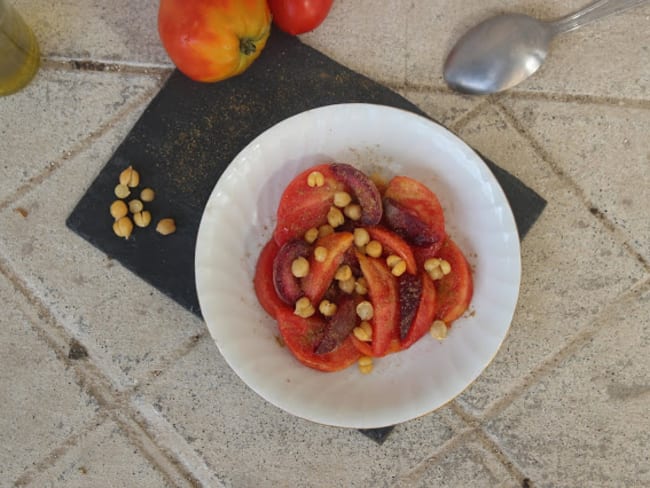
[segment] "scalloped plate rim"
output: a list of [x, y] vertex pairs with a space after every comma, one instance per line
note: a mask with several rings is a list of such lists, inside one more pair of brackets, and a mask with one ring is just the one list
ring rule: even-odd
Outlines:
[[[233, 160], [218, 180], [207, 202], [200, 222], [195, 253], [196, 286], [202, 313], [211, 334], [220, 352], [228, 364], [249, 387], [269, 402], [293, 415], [323, 424], [343, 427], [366, 428], [384, 427], [422, 416], [446, 404], [465, 390], [485, 370], [500, 348], [511, 324], [518, 297], [521, 275], [521, 264], [519, 240], [512, 211], [500, 185], [483, 160], [459, 138], [442, 126], [424, 117], [405, 110], [382, 105], [359, 103], [348, 103], [322, 106], [292, 116], [274, 125], [253, 139]], [[215, 202], [220, 198], [228, 198], [228, 184], [240, 182], [247, 170], [250, 176], [250, 161], [267, 146], [272, 146], [272, 139], [281, 136], [292, 136], [285, 133], [288, 128], [296, 129], [296, 123], [314, 130], [341, 132], [342, 128], [322, 127], [324, 121], [335, 120], [344, 126], [350, 117], [367, 118], [369, 125], [376, 116], [391, 118], [413, 125], [415, 129], [449, 144], [450, 148], [466, 158], [467, 171], [476, 171], [496, 205], [492, 211], [500, 213], [500, 231], [510, 251], [503, 259], [508, 265], [509, 280], [503, 321], [497, 328], [497, 335], [493, 336], [496, 345], [483, 358], [445, 398], [424, 404], [390, 407], [388, 413], [378, 408], [361, 418], [355, 413], [336, 411], [332, 408], [321, 410], [305, 399], [279, 396], [258, 377], [254, 378], [242, 363], [246, 358], [233, 351], [233, 344], [224, 339], [227, 326], [216, 315], [214, 297], [210, 296], [210, 284], [213, 284], [215, 269], [204, 267], [205, 261], [213, 263], [215, 239], [208, 229], [214, 222]], [[343, 372], [315, 374], [330, 376], [341, 375], [341, 384], [356, 381], [349, 369]], [[472, 318], [459, 319], [459, 325], [451, 328], [450, 340], [456, 329], [467, 327]], [[288, 368], [310, 369], [296, 363], [286, 362]], [[283, 169], [287, 164], [283, 161], [277, 165]], [[306, 163], [297, 163], [302, 168], [310, 165]], [[295, 175], [286, 175], [287, 182]], [[442, 349], [427, 345], [428, 349]], [[378, 374], [384, 374], [390, 365]], [[432, 172], [428, 165], [424, 170]], [[225, 309], [231, 306], [223, 302]], [[424, 353], [418, 352], [420, 360]], [[383, 140], [377, 144], [380, 149]], [[405, 146], [405, 152], [411, 151]], [[310, 377], [306, 374], [297, 376]]]

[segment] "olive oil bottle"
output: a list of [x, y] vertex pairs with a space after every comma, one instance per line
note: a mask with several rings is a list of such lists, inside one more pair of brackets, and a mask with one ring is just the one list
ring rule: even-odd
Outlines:
[[37, 41], [31, 30], [12, 6], [5, 0], [0, 0], [0, 96], [11, 94], [21, 89], [31, 81], [38, 69], [40, 60], [40, 54]]

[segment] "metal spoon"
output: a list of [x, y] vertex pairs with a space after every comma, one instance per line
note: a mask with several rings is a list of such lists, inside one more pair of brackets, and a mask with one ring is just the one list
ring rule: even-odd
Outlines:
[[546, 57], [550, 42], [555, 35], [571, 31], [602, 17], [623, 11], [641, 4], [648, 0], [597, 0], [576, 12], [553, 22], [543, 22], [522, 14], [505, 14], [492, 17], [475, 26], [462, 37], [450, 52], [444, 66], [444, 79], [451, 88], [461, 92], [473, 94], [487, 94], [502, 91], [515, 86], [529, 77], [540, 67]]

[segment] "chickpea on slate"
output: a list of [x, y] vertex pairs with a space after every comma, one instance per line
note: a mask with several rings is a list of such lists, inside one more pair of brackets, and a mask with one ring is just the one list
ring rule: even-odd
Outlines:
[[[119, 174], [119, 182], [114, 189], [114, 193], [118, 200], [113, 201], [110, 207], [110, 214], [114, 218], [113, 229], [114, 233], [119, 237], [129, 239], [134, 229], [134, 225], [140, 228], [148, 227], [152, 220], [152, 216], [150, 211], [145, 209], [144, 204], [152, 202], [155, 197], [155, 193], [153, 189], [146, 187], [140, 193], [140, 198], [134, 198], [125, 203], [125, 201], [131, 194], [131, 190], [139, 186], [140, 182], [140, 176], [138, 171], [130, 165]], [[163, 218], [158, 223], [155, 230], [162, 235], [168, 235], [174, 233], [176, 230], [175, 220], [171, 218]]]

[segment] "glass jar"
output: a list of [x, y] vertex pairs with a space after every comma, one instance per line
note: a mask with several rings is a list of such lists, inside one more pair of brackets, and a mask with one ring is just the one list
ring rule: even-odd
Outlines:
[[5, 0], [0, 0], [0, 96], [11, 94], [21, 89], [31, 81], [38, 69], [40, 61], [40, 55], [37, 41], [31, 30], [12, 6]]

